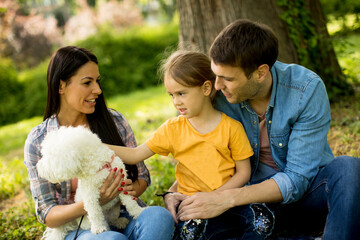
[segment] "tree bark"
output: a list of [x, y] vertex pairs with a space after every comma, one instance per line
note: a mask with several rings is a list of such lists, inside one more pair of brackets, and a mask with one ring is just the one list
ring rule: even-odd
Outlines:
[[180, 21], [179, 42], [180, 48], [195, 49], [207, 53], [214, 39], [223, 28], [235, 20], [240, 18], [244, 18], [263, 23], [271, 27], [277, 36], [279, 41], [279, 55], [278, 60], [287, 63], [298, 63], [314, 71], [320, 75], [329, 89], [329, 87], [334, 89], [330, 91], [330, 97], [335, 98], [338, 94], [350, 93], [352, 89], [350, 85], [346, 83], [345, 78], [338, 63], [326, 26], [326, 21], [319, 0], [305, 0], [301, 1], [279, 0], [177, 0], [177, 6], [180, 17]]

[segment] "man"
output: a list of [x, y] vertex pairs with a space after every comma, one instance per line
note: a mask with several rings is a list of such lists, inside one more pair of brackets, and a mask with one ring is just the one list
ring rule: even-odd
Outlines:
[[[322, 235], [325, 240], [334, 239], [360, 239], [360, 206], [360, 159], [343, 156], [335, 158], [327, 142], [327, 135], [330, 125], [330, 108], [325, 86], [319, 76], [307, 69], [298, 65], [278, 62], [278, 40], [267, 26], [246, 20], [237, 20], [225, 28], [214, 41], [210, 49], [211, 67], [216, 76], [215, 88], [220, 91], [216, 99], [216, 108], [242, 123], [255, 153], [252, 159], [252, 174], [251, 183], [245, 187], [218, 192], [202, 193], [186, 198], [178, 193], [168, 194], [164, 197], [166, 206], [174, 217], [183, 221], [189, 219], [215, 219], [228, 215], [239, 224], [227, 227], [221, 226], [225, 232], [231, 232], [240, 238], [246, 239], [247, 232], [253, 231], [263, 238], [283, 236]], [[169, 191], [176, 192], [176, 182]], [[181, 202], [176, 214], [175, 206]], [[221, 239], [220, 235], [211, 239]]]

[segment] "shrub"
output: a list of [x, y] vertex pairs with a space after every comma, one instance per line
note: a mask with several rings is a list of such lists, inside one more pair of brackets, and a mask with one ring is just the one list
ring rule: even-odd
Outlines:
[[100, 30], [98, 34], [78, 43], [77, 45], [90, 49], [97, 55], [99, 62], [99, 66], [103, 81], [102, 88], [107, 96], [112, 96], [121, 93], [127, 93], [134, 90], [156, 85], [159, 81], [156, 74], [158, 65], [163, 56], [164, 50], [170, 46], [176, 46], [178, 39], [178, 26], [174, 24], [158, 27], [140, 27], [127, 30], [122, 33], [113, 33], [107, 29]]
[[34, 68], [24, 71], [19, 74], [19, 79], [24, 85], [24, 93], [23, 91], [24, 104], [21, 109], [20, 109], [24, 118], [29, 118], [35, 116], [43, 115], [46, 106], [47, 90], [47, 68], [49, 60], [46, 60]]
[[0, 125], [10, 122], [14, 122], [21, 119], [21, 115], [18, 110], [18, 104], [25, 100], [22, 97], [22, 93], [25, 87], [18, 81], [17, 74], [12, 61], [8, 59], [0, 59]]
[[[160, 27], [141, 27], [127, 30], [122, 33], [114, 33], [113, 29], [104, 27], [99, 33], [80, 42], [75, 45], [87, 48], [93, 51], [98, 56], [100, 72], [102, 76], [102, 88], [107, 97], [122, 93], [127, 93], [139, 89], [143, 89], [147, 87], [156, 85], [159, 81], [156, 75], [158, 64], [163, 55], [165, 49], [171, 46], [175, 46], [178, 40], [177, 31], [178, 28], [176, 24], [173, 24]], [[21, 71], [18, 78], [15, 70], [8, 61], [0, 61], [0, 104], [0, 125], [16, 122], [22, 119], [42, 115], [45, 109], [47, 93], [46, 78], [47, 67], [49, 60], [46, 60], [36, 67], [31, 69]]]

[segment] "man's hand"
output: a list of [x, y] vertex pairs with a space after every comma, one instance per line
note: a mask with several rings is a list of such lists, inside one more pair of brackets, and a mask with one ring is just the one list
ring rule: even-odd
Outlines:
[[182, 221], [185, 221], [191, 219], [207, 219], [215, 217], [221, 214], [226, 211], [232, 207], [224, 196], [222, 191], [217, 192], [199, 192], [188, 198], [187, 198], [180, 204], [176, 218]]
[[172, 215], [175, 222], [176, 223], [178, 223], [176, 216], [176, 211], [177, 207], [180, 203], [181, 202], [187, 198], [189, 197], [185, 195], [177, 192], [173, 192], [175, 193], [166, 194], [164, 198], [164, 202], [165, 206], [169, 211]]

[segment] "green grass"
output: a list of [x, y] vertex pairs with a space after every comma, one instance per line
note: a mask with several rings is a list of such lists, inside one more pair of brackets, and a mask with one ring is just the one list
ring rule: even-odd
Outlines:
[[158, 86], [156, 87], [149, 88], [144, 91], [138, 91], [125, 95], [120, 95], [109, 100], [108, 106], [121, 112], [129, 122], [134, 131], [138, 144], [143, 143], [151, 134], [158, 127], [169, 118], [176, 115], [176, 111], [172, 104], [171, 99], [163, 86]]
[[0, 127], [0, 156], [5, 155], [12, 151], [17, 150], [23, 147], [26, 139], [27, 135], [33, 127], [41, 123], [42, 119], [41, 117], [35, 117], [30, 119], [24, 120], [14, 124], [11, 124]]
[[14, 196], [19, 189], [27, 187], [28, 183], [28, 175], [27, 171], [23, 162], [23, 158], [15, 157], [9, 161], [4, 159], [5, 158], [0, 157], [0, 173], [1, 171], [0, 178], [0, 201]]

